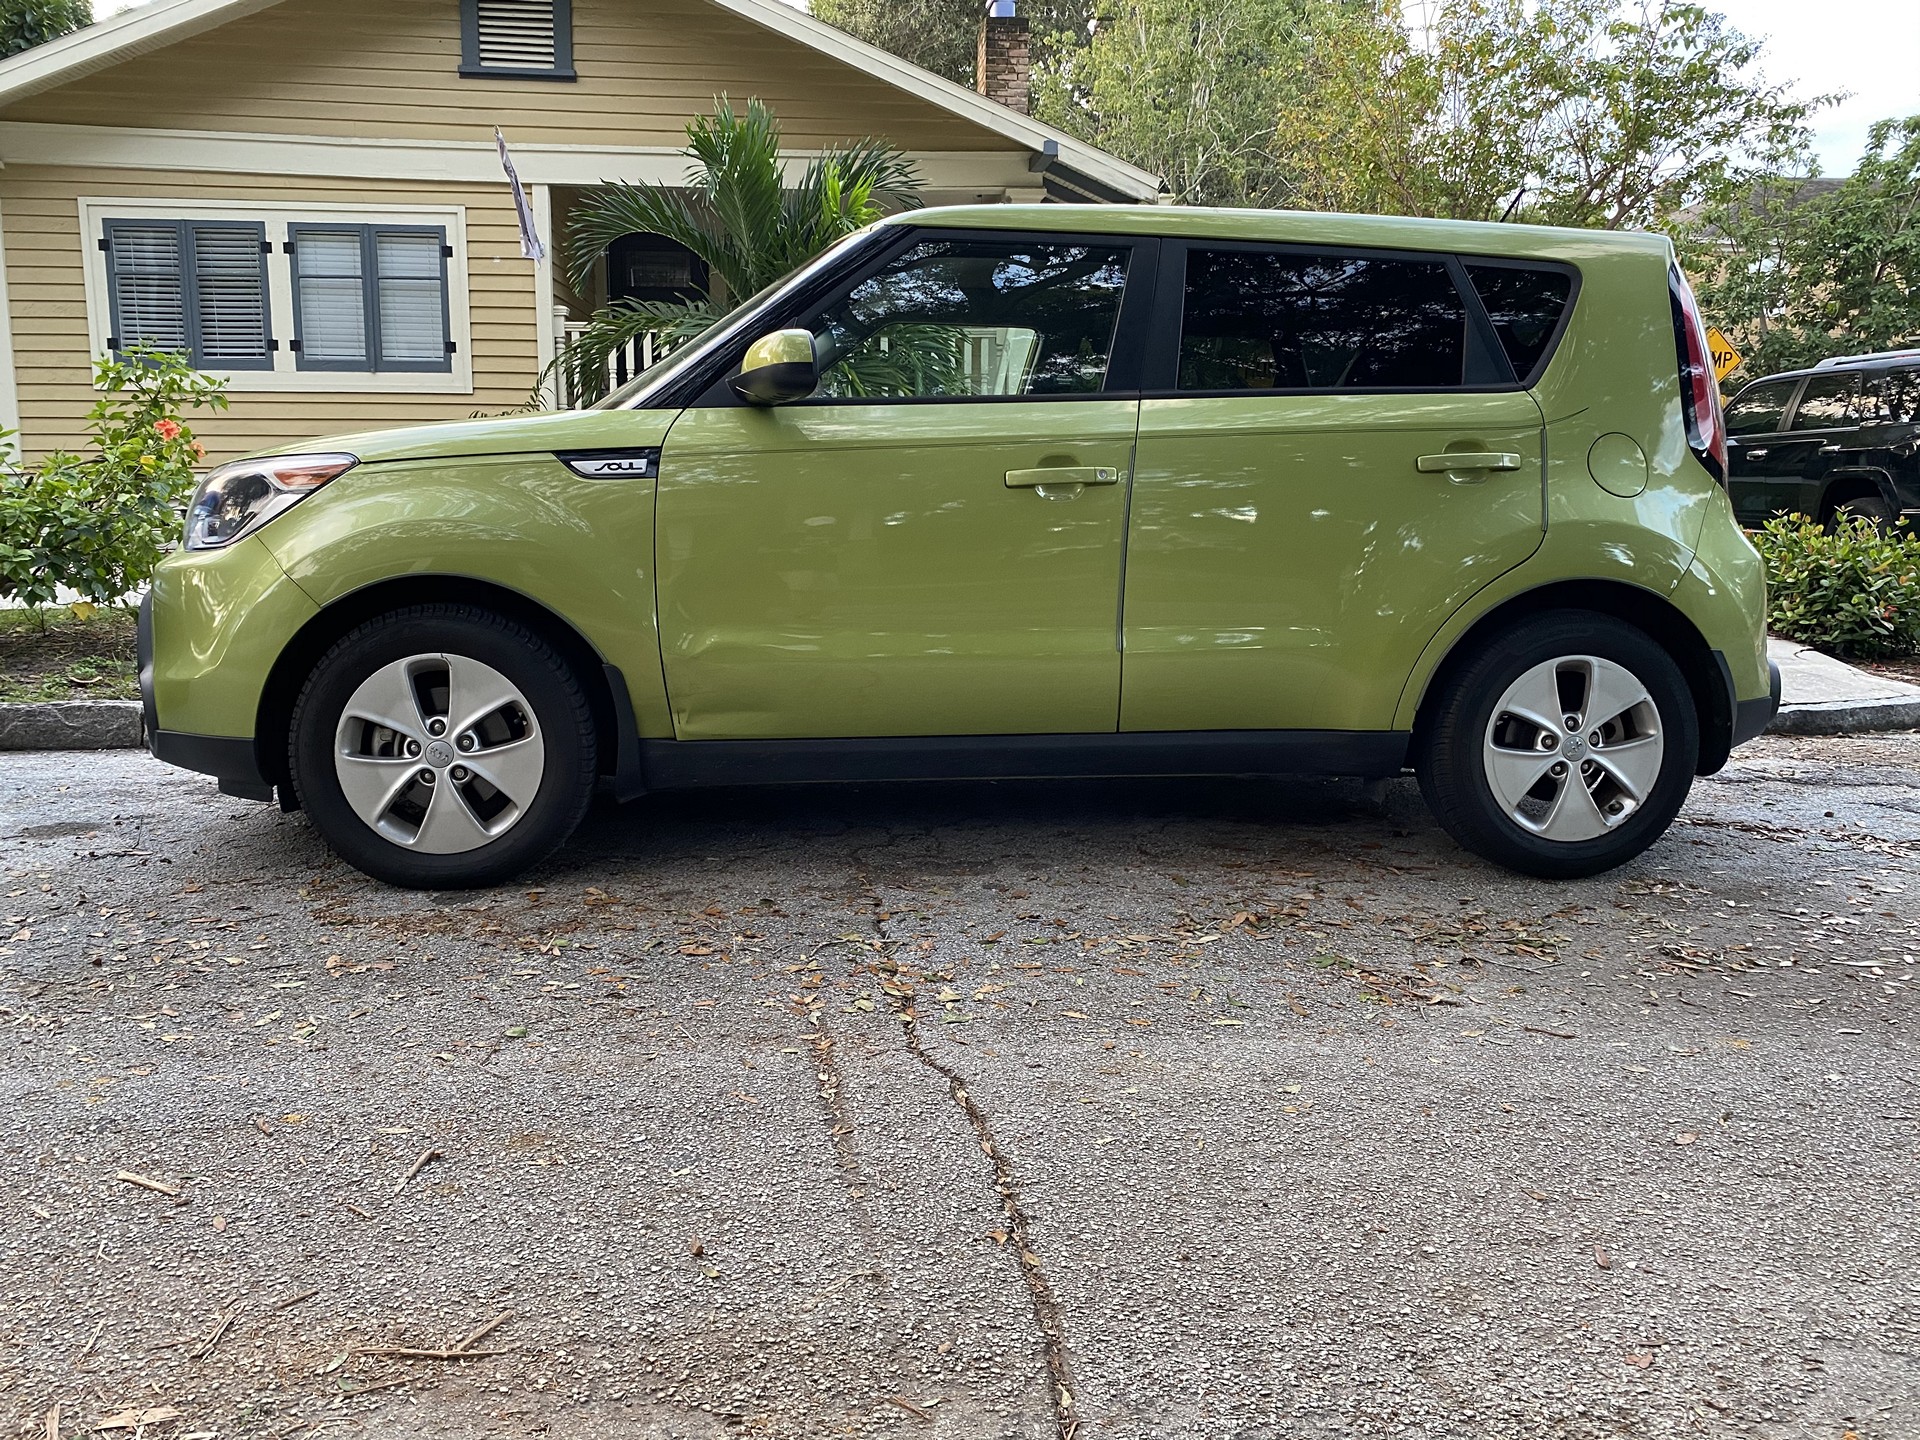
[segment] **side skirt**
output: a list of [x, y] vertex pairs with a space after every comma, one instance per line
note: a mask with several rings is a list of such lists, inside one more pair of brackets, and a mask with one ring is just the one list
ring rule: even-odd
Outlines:
[[1308, 731], [1213, 731], [1097, 734], [706, 741], [639, 740], [645, 789], [658, 790], [778, 784], [927, 780], [1298, 774], [1353, 776], [1370, 779], [1399, 774], [1407, 762], [1410, 737], [1406, 732]]

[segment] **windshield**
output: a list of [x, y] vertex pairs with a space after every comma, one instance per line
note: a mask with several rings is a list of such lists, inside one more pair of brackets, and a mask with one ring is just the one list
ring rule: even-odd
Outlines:
[[642, 408], [654, 390], [702, 356], [758, 323], [772, 301], [792, 286], [800, 284], [835, 263], [855, 247], [872, 238], [878, 227], [871, 226], [846, 236], [784, 276], [757, 292], [697, 335], [591, 407], [595, 409]]

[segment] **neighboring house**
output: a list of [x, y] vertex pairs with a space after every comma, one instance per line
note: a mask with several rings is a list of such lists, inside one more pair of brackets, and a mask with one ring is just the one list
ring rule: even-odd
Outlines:
[[[139, 340], [188, 350], [203, 369], [227, 377], [232, 411], [193, 420], [215, 459], [324, 433], [506, 411], [525, 404], [569, 321], [611, 296], [671, 293], [698, 275], [688, 253], [637, 238], [617, 247], [587, 295], [567, 292], [555, 261], [525, 261], [492, 130], [504, 129], [550, 251], [577, 196], [603, 179], [682, 181], [684, 124], [720, 94], [765, 100], [780, 118], [797, 167], [819, 146], [871, 134], [894, 141], [917, 160], [929, 202], [1054, 199], [1153, 202], [1157, 179], [1008, 107], [925, 72], [774, 0], [154, 0], [146, 5], [0, 64], [0, 423], [20, 431], [28, 455], [82, 444], [94, 359]], [[1022, 100], [1025, 75], [993, 75], [992, 94]], [[1023, 64], [1024, 46], [996, 35], [993, 53]]]

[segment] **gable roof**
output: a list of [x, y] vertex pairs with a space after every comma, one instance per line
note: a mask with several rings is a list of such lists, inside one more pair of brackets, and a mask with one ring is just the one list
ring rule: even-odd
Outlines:
[[[1030, 152], [1037, 183], [1045, 176], [1059, 181], [1078, 198], [1152, 203], [1162, 190], [1159, 178], [1110, 154], [863, 41], [778, 0], [704, 0], [716, 8], [813, 49], [1018, 144]], [[285, 0], [151, 0], [140, 6], [0, 62], [0, 108], [279, 4]]]

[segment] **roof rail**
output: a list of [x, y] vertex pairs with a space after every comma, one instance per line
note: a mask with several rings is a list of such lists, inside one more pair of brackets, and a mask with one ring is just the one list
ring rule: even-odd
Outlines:
[[1920, 358], [1920, 347], [1908, 347], [1888, 351], [1836, 356], [1818, 361], [1812, 368], [1817, 370], [1833, 368], [1845, 364], [1882, 360], [1913, 358]]

